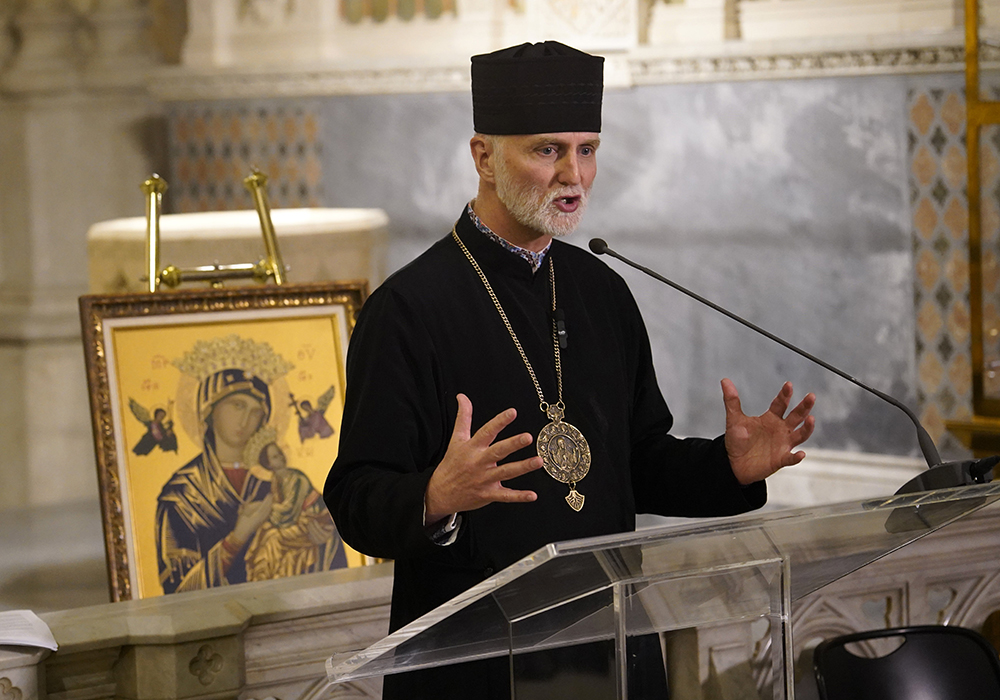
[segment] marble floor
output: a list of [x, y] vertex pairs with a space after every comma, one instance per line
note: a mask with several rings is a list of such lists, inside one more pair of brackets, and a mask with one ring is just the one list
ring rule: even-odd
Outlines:
[[94, 500], [22, 510], [0, 510], [0, 610], [23, 609], [45, 612], [104, 603], [110, 601], [99, 504]]

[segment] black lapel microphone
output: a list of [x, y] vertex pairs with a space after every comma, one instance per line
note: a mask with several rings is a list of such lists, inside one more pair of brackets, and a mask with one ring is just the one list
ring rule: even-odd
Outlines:
[[589, 243], [590, 250], [597, 255], [607, 254], [686, 295], [779, 344], [876, 396], [904, 412], [916, 429], [918, 444], [928, 466], [928, 470], [910, 480], [895, 493], [899, 494], [991, 482], [993, 468], [1000, 460], [1000, 455], [982, 459], [942, 463], [939, 453], [933, 441], [911, 409], [896, 399], [862, 382], [856, 378], [741, 317], [651, 270], [623, 256], [610, 248], [602, 238], [592, 238]]

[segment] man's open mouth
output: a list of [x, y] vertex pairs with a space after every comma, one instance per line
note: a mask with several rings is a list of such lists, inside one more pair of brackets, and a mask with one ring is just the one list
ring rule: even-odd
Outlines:
[[554, 202], [557, 208], [564, 213], [572, 213], [578, 208], [581, 202], [581, 195], [571, 195], [556, 198]]

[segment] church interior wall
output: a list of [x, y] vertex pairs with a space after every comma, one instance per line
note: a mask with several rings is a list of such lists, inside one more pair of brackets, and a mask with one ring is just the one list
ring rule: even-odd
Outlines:
[[[395, 271], [448, 231], [477, 184], [467, 145], [472, 125], [464, 58], [443, 71], [445, 87], [406, 72], [389, 90], [279, 90], [251, 96], [184, 94], [182, 68], [158, 72], [128, 52], [96, 62], [107, 33], [80, 31], [86, 3], [0, 2], [0, 397], [0, 553], [0, 606], [57, 612], [107, 600], [90, 416], [75, 299], [86, 290], [86, 230], [95, 221], [144, 213], [139, 183], [155, 169], [168, 179], [165, 212], [250, 208], [241, 180], [254, 164], [270, 173], [272, 206], [374, 207], [386, 211], [391, 222], [384, 269]], [[966, 235], [964, 83], [954, 52], [961, 38], [909, 37], [933, 48], [923, 67], [837, 73], [838, 43], [818, 31], [814, 47], [836, 69], [783, 73], [762, 57], [755, 71], [659, 79], [651, 68], [627, 87], [613, 51], [598, 177], [588, 215], [574, 240], [582, 246], [593, 236], [915, 407], [947, 458], [965, 454], [944, 430], [944, 420], [971, 416]], [[770, 480], [772, 505], [807, 505], [890, 492], [920, 466], [911, 425], [897, 410], [677, 293], [610, 261], [629, 283], [646, 318], [662, 388], [677, 418], [677, 433], [711, 435], [722, 431], [721, 376], [733, 377], [749, 412], [761, 412], [784, 379], [820, 396], [809, 461]], [[800, 643], [856, 627], [941, 621], [979, 627], [996, 605], [995, 516], [989, 512], [941, 538], [928, 538], [896, 565], [892, 557], [799, 606]], [[284, 600], [267, 630], [254, 623], [246, 670], [257, 696], [310, 697], [321, 685], [329, 634], [373, 641], [384, 632], [389, 580], [384, 567], [356, 589], [344, 586], [341, 572], [313, 584], [361, 617], [297, 621]], [[839, 2], [690, 0], [649, 3], [658, 21], [646, 39], [665, 42], [666, 18], [681, 12], [672, 41], [711, 40], [722, 13], [742, 6], [744, 25], [776, 42], [795, 33], [766, 13], [854, 6]], [[50, 694], [61, 698], [67, 678], [80, 671], [104, 685], [121, 653], [116, 646], [84, 658], [71, 655], [49, 667]], [[183, 0], [148, 0], [169, 37], [157, 37], [168, 63], [182, 62]], [[110, 627], [125, 619], [102, 608], [44, 615], [54, 628], [91, 634], [81, 620], [96, 619]], [[37, 73], [25, 74], [15, 57], [49, 30]], [[183, 615], [198, 619], [227, 595], [256, 597], [246, 586], [215, 592]], [[300, 582], [276, 582], [315, 614], [316, 603]], [[984, 140], [986, 171], [996, 178], [1000, 157], [993, 136]], [[24, 7], [36, 13], [15, 32], [2, 31]], [[357, 61], [351, 70], [377, 74], [385, 63]], [[461, 11], [489, 12], [490, 2], [457, 2]], [[895, 54], [850, 53], [860, 65]], [[128, 15], [144, 2], [106, 3]], [[136, 630], [153, 631], [155, 623], [136, 619]], [[593, 7], [622, 8], [635, 3], [600, 2]], [[800, 41], [801, 65], [814, 59]], [[507, 9], [542, 3], [502, 1]], [[695, 65], [682, 56], [668, 70]], [[405, 36], [407, 27], [396, 21], [393, 36]]]
[[[913, 70], [799, 71], [795, 79], [761, 58], [750, 71], [660, 79], [648, 52], [637, 51], [635, 81], [623, 80], [621, 50], [611, 51], [600, 172], [587, 218], [574, 240], [582, 246], [593, 235], [915, 407], [947, 457], [964, 454], [944, 430], [944, 420], [971, 415], [965, 239], [963, 78], [947, 46]], [[45, 55], [25, 51], [44, 22], [0, 35], [0, 390], [6, 398], [0, 413], [0, 510], [96, 502], [97, 488], [76, 298], [86, 291], [86, 230], [95, 221], [144, 213], [139, 183], [155, 169], [171, 183], [164, 200], [166, 212], [250, 208], [241, 180], [254, 164], [270, 173], [272, 206], [378, 207], [391, 221], [385, 269], [395, 270], [446, 233], [477, 184], [468, 150], [471, 110], [464, 57], [438, 71], [422, 56], [436, 82], [407, 72], [388, 88], [297, 89], [297, 83], [247, 98], [184, 90], [185, 71], [205, 66], [157, 68], [125, 51], [97, 62], [99, 43], [81, 41], [79, 10], [70, 22], [62, 5], [24, 3], [40, 16], [59, 15]], [[746, 410], [760, 413], [784, 379], [819, 395], [817, 432], [809, 446], [817, 452], [888, 455], [906, 460], [917, 455], [911, 426], [900, 413], [856, 388], [666, 288], [610, 262], [630, 282], [648, 325], [662, 388], [676, 416], [678, 434], [714, 435], [722, 431], [721, 377], [730, 375], [741, 389]], [[173, 22], [165, 55], [174, 63], [182, 60], [180, 22]], [[162, 0], [149, 6], [171, 19], [183, 0]], [[829, 57], [837, 42], [818, 37], [815, 50]], [[17, 20], [12, 5], [0, 10], [0, 24]], [[23, 72], [28, 53], [39, 61], [37, 72]], [[657, 13], [681, 9], [679, 4], [656, 3]], [[386, 63], [371, 58], [370, 72], [377, 76]], [[363, 74], [369, 64], [357, 60], [350, 69]]]
[[[837, 365], [912, 405], [917, 399], [909, 174], [907, 94], [936, 83], [955, 83], [959, 76], [924, 78], [883, 76], [645, 86], [607, 91], [599, 173], [587, 217], [572, 241], [583, 246], [591, 236], [602, 236], [613, 247]], [[176, 122], [270, 119], [299, 111], [313, 115], [321, 141], [322, 188], [309, 193], [325, 206], [380, 207], [392, 222], [387, 268], [394, 271], [447, 232], [462, 206], [475, 192], [475, 174], [468, 152], [472, 104], [463, 92], [325, 97], [283, 101], [233, 100], [170, 105], [172, 172], [179, 192], [204, 191], [186, 154], [206, 149], [175, 141], [180, 132], [195, 140], [193, 128], [176, 129]], [[916, 454], [912, 427], [902, 414], [839, 378], [631, 270], [622, 270], [646, 315], [661, 383], [682, 434], [718, 434], [724, 418], [718, 380], [730, 375], [742, 389], [748, 409], [763, 412], [780, 383], [791, 378], [800, 392], [818, 393], [816, 448], [906, 455]], [[186, 207], [210, 206], [213, 198], [185, 198]]]
[[[907, 101], [911, 92], [960, 88], [960, 75], [921, 77], [890, 76], [644, 86], [607, 92], [600, 171], [587, 219], [575, 238], [581, 246], [595, 234], [648, 265], [912, 405], [923, 395], [917, 370], [912, 226]], [[283, 191], [272, 189], [273, 206], [354, 206], [383, 208], [391, 220], [386, 269], [395, 270], [445, 233], [476, 185], [467, 147], [472, 108], [464, 93], [440, 93], [166, 103], [168, 192], [164, 199], [167, 212], [247, 207], [239, 166], [222, 171], [183, 160], [195, 133], [177, 133], [177, 120], [195, 113], [210, 123], [214, 114], [304, 114], [315, 121], [312, 142], [298, 162], [277, 162], [264, 150], [243, 160], [301, 174]], [[649, 326], [661, 382], [682, 434], [715, 434], [721, 430], [722, 410], [717, 383], [730, 375], [742, 390], [749, 410], [764, 410], [775, 387], [787, 378], [821, 397], [814, 447], [902, 455], [915, 454], [911, 425], [892, 408], [783, 349], [633, 271], [621, 270], [635, 291]], [[47, 437], [54, 408], [47, 395], [82, 409], [83, 381], [78, 364], [70, 375], [21, 397], [28, 414], [41, 406], [38, 426], [12, 439], [5, 462], [18, 453], [17, 440], [32, 442], [20, 453], [58, 456], [60, 442], [68, 449], [58, 462], [73, 470], [66, 495], [77, 493], [91, 477], [87, 419], [66, 420], [75, 438]], [[83, 222], [74, 220], [80, 205], [58, 195], [54, 174], [45, 183], [48, 216], [73, 223], [50, 235], [67, 237], [59, 246], [30, 242], [59, 255], [37, 262], [68, 283], [62, 294], [64, 308], [80, 286], [82, 243]], [[113, 183], [99, 181], [85, 207], [91, 217], [141, 214], [142, 201], [134, 182], [120, 172]], [[110, 168], [113, 156], [105, 151], [103, 167], [88, 160], [86, 144], [67, 143], [81, 169]], [[30, 501], [61, 500], [58, 489], [42, 488]], [[74, 362], [75, 346], [59, 358], [63, 368]], [[10, 381], [21, 371], [8, 365]], [[940, 425], [934, 438], [948, 439]]]

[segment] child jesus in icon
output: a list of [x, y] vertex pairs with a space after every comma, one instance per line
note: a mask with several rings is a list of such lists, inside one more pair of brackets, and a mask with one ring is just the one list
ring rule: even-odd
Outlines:
[[277, 442], [274, 428], [264, 428], [247, 444], [248, 463], [257, 462], [271, 473], [271, 489], [274, 499], [270, 516], [258, 530], [249, 544], [245, 557], [248, 581], [258, 581], [345, 567], [347, 563], [343, 546], [332, 519], [319, 494], [313, 487], [307, 475], [301, 471], [287, 466], [287, 457]]

